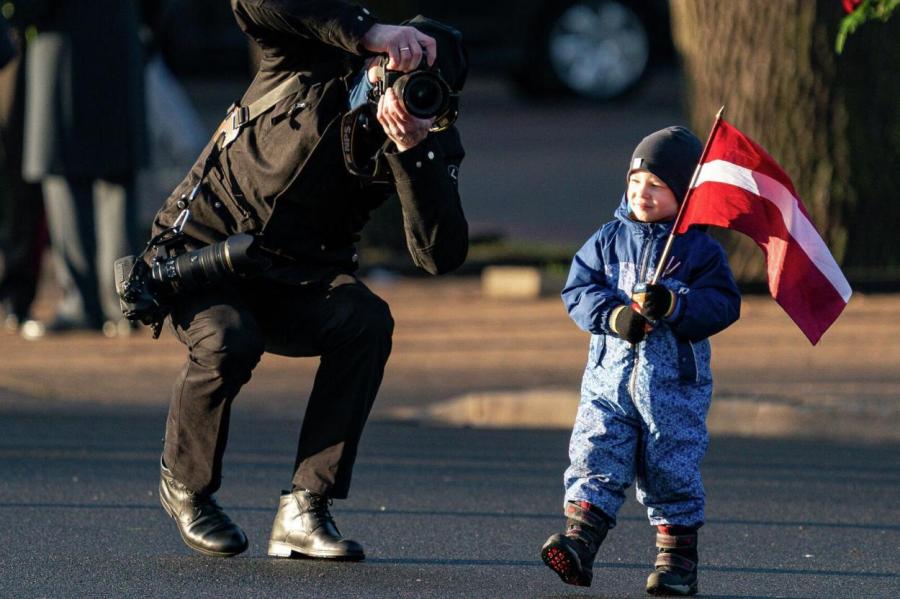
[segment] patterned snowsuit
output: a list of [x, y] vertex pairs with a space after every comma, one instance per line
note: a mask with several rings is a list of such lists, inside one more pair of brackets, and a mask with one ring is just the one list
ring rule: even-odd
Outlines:
[[614, 334], [610, 326], [610, 313], [618, 306], [629, 303], [634, 284], [651, 278], [673, 223], [646, 223], [630, 220], [625, 197], [612, 220], [595, 233], [575, 255], [562, 296], [569, 314], [579, 327], [591, 334], [589, 356], [582, 383], [581, 399], [569, 447], [570, 466], [565, 473], [566, 501], [588, 501], [603, 510], [613, 521], [625, 498], [625, 490], [636, 480], [636, 498], [648, 508], [649, 523], [694, 526], [703, 524], [705, 497], [699, 467], [709, 441], [705, 423], [712, 392], [709, 337], [725, 328], [739, 318], [740, 296], [721, 246], [699, 228], [677, 237], [660, 283], [672, 290], [678, 299], [673, 314], [656, 324], [644, 340], [634, 346]]

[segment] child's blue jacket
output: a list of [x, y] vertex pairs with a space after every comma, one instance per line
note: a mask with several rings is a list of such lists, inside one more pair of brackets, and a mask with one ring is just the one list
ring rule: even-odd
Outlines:
[[[660, 282], [673, 291], [678, 299], [675, 310], [669, 317], [657, 323], [645, 339], [635, 347], [615, 335], [610, 326], [610, 315], [617, 306], [630, 304], [630, 297], [635, 284], [649, 280], [657, 265], [673, 223], [646, 223], [630, 220], [627, 200], [624, 196], [613, 220], [592, 235], [574, 257], [562, 297], [570, 316], [580, 328], [592, 334], [588, 370], [602, 368], [607, 393], [619, 386], [609, 379], [631, 380], [630, 389], [618, 388], [632, 396], [639, 390], [634, 384], [638, 377], [642, 392], [652, 393], [657, 383], [673, 382], [711, 384], [708, 337], [724, 329], [740, 317], [740, 295], [722, 247], [702, 229], [693, 228], [683, 235], [676, 237]], [[630, 376], [637, 362], [643, 364], [644, 376]]]

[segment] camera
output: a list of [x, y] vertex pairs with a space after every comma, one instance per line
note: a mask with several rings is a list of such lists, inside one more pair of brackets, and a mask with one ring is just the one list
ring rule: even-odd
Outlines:
[[129, 320], [142, 322], [148, 324], [160, 323], [168, 311], [166, 300], [177, 294], [214, 285], [228, 279], [244, 277], [261, 272], [269, 262], [259, 253], [254, 236], [246, 234], [237, 234], [229, 237], [223, 241], [192, 251], [173, 256], [158, 254], [149, 265], [143, 260], [134, 256], [125, 256], [114, 263], [116, 287], [123, 315]]
[[255, 238], [247, 234], [239, 234], [228, 237], [224, 241], [162, 260], [154, 260], [151, 269], [151, 278], [159, 286], [167, 288], [174, 294], [210, 286], [230, 278], [240, 277], [259, 272], [261, 260], [255, 247]]
[[342, 152], [347, 170], [353, 175], [368, 178], [379, 176], [379, 157], [384, 150], [387, 137], [377, 120], [376, 115], [378, 100], [391, 88], [408, 113], [420, 119], [435, 119], [430, 131], [439, 132], [448, 129], [455, 121], [459, 112], [459, 95], [442, 76], [439, 68], [427, 66], [427, 58], [423, 56], [419, 66], [411, 72], [405, 72], [386, 69], [388, 58], [382, 57], [379, 67], [381, 76], [370, 92], [369, 101], [344, 115], [341, 122], [341, 136]]
[[420, 119], [428, 119], [443, 116], [450, 108], [452, 99], [455, 95], [448, 84], [441, 76], [437, 70], [429, 67], [425, 55], [415, 70], [408, 73], [387, 69], [386, 65], [389, 59], [383, 56], [380, 66], [381, 77], [374, 89], [374, 97], [375, 101], [389, 89], [392, 89], [408, 113]]
[[353, 175], [369, 179], [376, 179], [384, 175], [380, 158], [389, 146], [387, 137], [377, 119], [377, 103], [388, 89], [392, 89], [406, 111], [413, 116], [422, 119], [435, 119], [430, 131], [443, 132], [453, 125], [459, 113], [460, 94], [468, 74], [468, 57], [459, 31], [448, 25], [419, 15], [400, 24], [413, 27], [434, 39], [437, 45], [436, 56], [433, 64], [428, 67], [428, 57], [424, 56], [415, 70], [408, 73], [387, 69], [388, 57], [382, 56], [378, 65], [380, 71], [378, 81], [370, 91], [367, 102], [346, 113], [341, 119], [341, 147], [346, 168]]

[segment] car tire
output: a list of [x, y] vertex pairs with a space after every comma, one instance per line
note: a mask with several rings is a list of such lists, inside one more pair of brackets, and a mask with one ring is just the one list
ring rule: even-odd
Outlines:
[[540, 19], [536, 38], [540, 41], [533, 46], [527, 64], [523, 69], [520, 81], [529, 92], [564, 92], [595, 100], [610, 100], [628, 93], [640, 82], [648, 67], [651, 49], [651, 42], [647, 24], [627, 0], [569, 0], [560, 3], [552, 2], [552, 8]]

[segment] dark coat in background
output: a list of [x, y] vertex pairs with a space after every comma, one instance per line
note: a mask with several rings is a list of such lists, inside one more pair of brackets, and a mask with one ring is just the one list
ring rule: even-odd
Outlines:
[[23, 172], [28, 180], [39, 180], [47, 174], [75, 177], [112, 178], [134, 172], [143, 162], [145, 150], [143, 65], [138, 37], [139, 5], [131, 0], [41, 0], [17, 3], [18, 20], [37, 27], [37, 37], [30, 42], [27, 63], [27, 96]]
[[140, 7], [136, 0], [23, 0], [15, 4], [15, 20], [21, 27], [34, 27], [35, 35], [29, 35], [25, 63], [25, 114], [22, 169], [24, 180], [41, 182], [60, 298], [53, 321], [46, 326], [46, 332], [103, 329], [109, 336], [130, 330], [124, 322], [115, 289], [112, 266], [117, 257], [131, 253], [135, 230], [134, 175], [143, 162], [145, 145], [143, 65], [141, 44], [138, 33]]
[[16, 50], [12, 43], [8, 26], [4, 17], [0, 14], [0, 68], [6, 65], [16, 54]]

